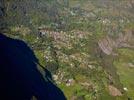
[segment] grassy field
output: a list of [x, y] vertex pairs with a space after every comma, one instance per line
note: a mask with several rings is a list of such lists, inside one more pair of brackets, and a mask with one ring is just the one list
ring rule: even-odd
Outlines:
[[[116, 64], [115, 65], [117, 69], [117, 72], [120, 78], [120, 80], [123, 85], [123, 87], [129, 89], [125, 92], [128, 94], [128, 98], [129, 97], [133, 100], [134, 98], [134, 76], [133, 78], [134, 74], [134, 68], [132, 68], [130, 64], [131, 63], [133, 64], [134, 60], [134, 51], [129, 49], [120, 49], [119, 52], [120, 52], [119, 61], [114, 63]], [[133, 67], [134, 67], [133, 65], [132, 65]]]

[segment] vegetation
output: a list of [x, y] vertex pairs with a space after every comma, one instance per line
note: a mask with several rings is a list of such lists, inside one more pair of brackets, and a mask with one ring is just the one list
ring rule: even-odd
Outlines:
[[[52, 73], [54, 82], [64, 93], [68, 100], [130, 100], [134, 100], [134, 81], [133, 77], [134, 73], [134, 53], [133, 49], [134, 45], [133, 38], [124, 42], [126, 42], [132, 46], [125, 48], [115, 48], [109, 43], [106, 47], [110, 46], [115, 53], [108, 55], [100, 48], [98, 44], [101, 40], [105, 40], [105, 37], [110, 37], [113, 41], [117, 43], [116, 39], [118, 39], [120, 33], [127, 34], [131, 32], [133, 37], [134, 31], [134, 20], [133, 7], [134, 3], [133, 0], [108, 0], [110, 1], [102, 0], [50, 0], [46, 1], [40, 0], [35, 3], [35, 0], [31, 0], [31, 2], [25, 0], [21, 1], [21, 3], [16, 0], [12, 0], [4, 3], [10, 5], [5, 9], [6, 14], [5, 19], [9, 21], [7, 22], [8, 26], [5, 34], [13, 38], [20, 39], [26, 42], [33, 50], [41, 65], [46, 68]], [[110, 94], [109, 85], [114, 87], [121, 92], [121, 95], [115, 95]], [[12, 8], [13, 4], [16, 6]]]

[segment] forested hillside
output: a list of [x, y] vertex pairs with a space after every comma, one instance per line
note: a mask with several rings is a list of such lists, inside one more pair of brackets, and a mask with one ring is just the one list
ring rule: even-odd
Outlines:
[[34, 54], [37, 58], [40, 66], [36, 65], [38, 70], [45, 79], [46, 77], [46, 72], [42, 69], [47, 69], [52, 75], [51, 82], [57, 86], [64, 94], [67, 100], [133, 100], [134, 98], [134, 36], [134, 0], [0, 0], [0, 32], [5, 35], [13, 39], [17, 39], [23, 41], [32, 49]]

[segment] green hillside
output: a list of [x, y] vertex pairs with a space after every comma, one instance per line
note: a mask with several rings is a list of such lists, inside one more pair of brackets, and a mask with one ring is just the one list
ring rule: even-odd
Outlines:
[[[40, 64], [51, 72], [53, 79], [53, 83], [57, 85], [63, 92], [67, 100], [134, 100], [134, 77], [133, 79], [134, 71], [134, 0], [2, 0], [0, 3], [0, 31], [9, 37], [25, 41], [28, 45], [33, 51], [38, 59]], [[45, 75], [42, 68], [38, 68], [41, 73], [45, 78]]]

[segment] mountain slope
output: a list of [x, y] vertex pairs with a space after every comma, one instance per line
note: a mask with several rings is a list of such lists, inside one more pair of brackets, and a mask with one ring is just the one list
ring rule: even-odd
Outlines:
[[[39, 63], [46, 68], [52, 73], [53, 82], [62, 89], [67, 99], [72, 100], [107, 100], [123, 100], [130, 99], [130, 100], [134, 98], [133, 90], [133, 85], [134, 85], [132, 77], [134, 71], [133, 67], [133, 63], [134, 35], [134, 4], [133, 0], [44, 0], [20, 0], [22, 1], [14, 0], [9, 1], [4, 1], [4, 6], [0, 6], [4, 10], [0, 10], [2, 23], [0, 27], [4, 34], [5, 34], [12, 38], [24, 40], [32, 49], [39, 60]], [[43, 69], [39, 67], [40, 72], [44, 76]], [[2, 28], [2, 24], [4, 28]]]

